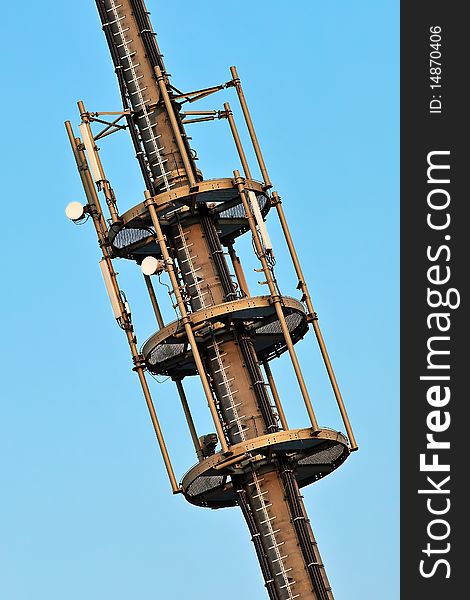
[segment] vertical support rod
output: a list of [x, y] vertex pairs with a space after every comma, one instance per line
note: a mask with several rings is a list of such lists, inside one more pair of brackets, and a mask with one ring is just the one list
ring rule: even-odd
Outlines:
[[159, 327], [161, 330], [164, 326], [164, 322], [159, 306], [154, 289], [150, 276], [144, 274], [144, 278], [155, 315]]
[[250, 293], [243, 269], [239, 258], [236, 253], [234, 247], [233, 242], [228, 244], [228, 250], [229, 254], [235, 273], [240, 289], [245, 297], [250, 297]]
[[144, 396], [151, 419], [164, 462], [170, 481], [173, 493], [181, 493], [181, 490], [176, 480], [169, 456], [159, 422], [156, 413], [148, 385], [142, 363], [136, 348], [129, 343], [135, 364], [134, 370], [137, 372], [139, 378]]
[[278, 392], [272, 372], [269, 365], [269, 362], [266, 360], [262, 362], [268, 381], [273, 397], [275, 404], [282, 426], [285, 431], [289, 429], [286, 418]]
[[102, 230], [103, 215], [83, 150], [79, 150], [79, 143], [74, 136], [70, 122], [66, 122], [66, 128], [76, 163], [84, 184], [84, 189], [91, 209], [90, 211], [104, 259], [107, 265], [115, 292], [119, 302], [123, 320], [122, 327], [125, 331], [134, 364], [134, 369], [137, 373], [154, 429], [173, 493], [180, 493], [181, 491], [176, 479], [152, 399], [144, 371], [143, 363], [138, 352], [132, 324], [123, 302], [117, 282], [117, 278], [108, 249], [107, 235]]
[[120, 221], [120, 218], [116, 206], [116, 200], [112, 189], [109, 182], [106, 178], [99, 154], [98, 150], [96, 146], [90, 124], [89, 115], [86, 111], [83, 101], [78, 101], [78, 106], [82, 122], [85, 126], [88, 132], [88, 136], [93, 144], [92, 151], [100, 174], [103, 190], [113, 223]]
[[275, 206], [292, 261], [298, 280], [298, 286], [301, 291], [308, 310], [308, 316], [313, 328], [331, 384], [343, 421], [351, 446], [352, 451], [357, 450], [358, 446], [353, 432], [347, 412], [336, 378], [322, 334], [309, 292], [292, 238], [282, 206], [281, 199], [276, 191], [272, 193], [272, 204]]
[[235, 122], [231, 108], [228, 102], [224, 104], [224, 107], [234, 141], [237, 149], [244, 173], [245, 177], [251, 180], [252, 178], [248, 163], [241, 141]]
[[292, 261], [298, 280], [298, 287], [301, 291], [308, 310], [308, 314], [309, 318], [313, 318], [315, 314], [312, 302], [303, 274], [301, 267], [290, 232], [282, 206], [281, 198], [277, 192], [273, 190], [271, 204], [275, 207]]
[[272, 187], [262, 153], [258, 141], [250, 114], [236, 67], [232, 66], [230, 69], [232, 76], [232, 82], [236, 89], [239, 100], [244, 116], [249, 133], [261, 172], [263, 178], [265, 189], [268, 189]]
[[187, 150], [182, 139], [180, 130], [166, 85], [165, 79], [159, 66], [157, 64], [154, 69], [156, 75], [157, 81], [170, 122], [177, 145], [180, 152], [188, 179], [190, 188], [194, 188], [196, 183], [191, 163], [188, 157]]
[[270, 292], [272, 302], [276, 312], [296, 376], [312, 427], [316, 431], [320, 430], [318, 424], [309, 395], [295, 351], [292, 341], [287, 323], [282, 308], [281, 299], [279, 295], [261, 244], [253, 215], [245, 191], [243, 181], [238, 170], [234, 170], [235, 184], [236, 184], [243, 203], [246, 215], [250, 228], [258, 257], [261, 263], [262, 267]]
[[192, 416], [185, 392], [183, 386], [182, 381], [176, 378], [175, 382], [180, 398], [182, 406], [187, 422], [197, 457], [200, 462], [203, 458], [203, 456], [201, 447], [194, 422]]
[[350, 422], [334, 372], [320, 328], [317, 317], [316, 316], [312, 323], [312, 324], [320, 349], [329, 377], [333, 390], [343, 421], [351, 446], [351, 451], [354, 451], [358, 449], [358, 445], [353, 432]]
[[193, 355], [212, 417], [214, 422], [221, 446], [224, 453], [229, 453], [224, 431], [221, 424], [210, 386], [196, 342], [187, 311], [181, 293], [173, 264], [173, 260], [170, 256], [157, 214], [153, 199], [147, 189], [145, 192], [146, 202], [152, 222], [156, 232], [156, 237], [159, 244], [164, 259], [181, 316], [181, 321], [184, 327]]
[[[174, 379], [186, 419], [197, 457], [199, 461], [203, 458], [202, 452], [194, 422], [192, 416], [182, 382], [180, 379]], [[160, 329], [164, 328], [164, 323], [151, 279], [149, 275], [144, 275], [144, 277], [152, 304], [157, 322]]]

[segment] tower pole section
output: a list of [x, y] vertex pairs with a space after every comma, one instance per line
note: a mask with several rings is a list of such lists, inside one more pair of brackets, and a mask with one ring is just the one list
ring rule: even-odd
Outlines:
[[[230, 462], [231, 448], [239, 444], [253, 445], [258, 438], [279, 432], [279, 421], [287, 426], [285, 414], [278, 415], [267, 391], [249, 321], [240, 320], [226, 327], [210, 321], [204, 338], [194, 334], [191, 318], [201, 311], [210, 312], [213, 307], [233, 302], [237, 297], [237, 287], [232, 279], [219, 234], [217, 216], [202, 202], [196, 202], [185, 212], [177, 213], [166, 221], [160, 209], [159, 197], [187, 189], [187, 196], [195, 197], [203, 176], [196, 168], [171, 85], [148, 16], [143, 0], [96, 0], [101, 19], [118, 77], [125, 109], [130, 111], [131, 135], [137, 150], [144, 180], [149, 183], [144, 204], [154, 233], [154, 246], [163, 258], [178, 311], [178, 321], [195, 363], [223, 452]], [[333, 596], [305, 509], [290, 459], [281, 452], [269, 452], [262, 462], [250, 455], [247, 468], [232, 471], [231, 480], [235, 497], [248, 524], [271, 600], [332, 600]], [[294, 349], [281, 298], [264, 253], [252, 215], [252, 192], [245, 193], [245, 182], [236, 174], [233, 191], [239, 193], [270, 291], [270, 299], [288, 349], [311, 422], [311, 438], [318, 432], [318, 425]], [[239, 95], [267, 189], [271, 186], [236, 71], [232, 70], [233, 81]], [[139, 378], [145, 380], [142, 358], [137, 354], [135, 363]], [[228, 574], [229, 584], [238, 585], [238, 570]], [[246, 174], [251, 172], [241, 149]], [[245, 288], [243, 272], [238, 269], [239, 280]], [[274, 390], [276, 405], [281, 400]]]

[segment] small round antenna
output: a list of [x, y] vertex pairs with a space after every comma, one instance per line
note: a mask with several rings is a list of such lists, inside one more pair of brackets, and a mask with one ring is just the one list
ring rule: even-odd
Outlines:
[[160, 274], [164, 269], [164, 261], [156, 258], [152, 256], [148, 256], [141, 262], [141, 269], [144, 275], [150, 276], [156, 274]]
[[68, 218], [73, 221], [77, 221], [81, 219], [85, 214], [84, 207], [81, 203], [77, 201], [73, 201], [67, 205], [66, 210], [65, 208], [65, 213]]

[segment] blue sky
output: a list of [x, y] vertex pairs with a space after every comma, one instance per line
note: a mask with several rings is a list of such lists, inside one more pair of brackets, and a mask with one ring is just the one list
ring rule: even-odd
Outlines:
[[[200, 510], [171, 495], [123, 334], [114, 322], [98, 269], [99, 252], [90, 222], [79, 228], [67, 221], [62, 210], [69, 201], [82, 199], [82, 191], [62, 124], [67, 118], [78, 124], [76, 101], [82, 98], [90, 110], [119, 110], [119, 98], [112, 65], [92, 0], [70, 3], [46, 0], [31, 4], [23, 17], [11, 3], [2, 9], [9, 27], [4, 33], [1, 164], [2, 168], [2, 399], [0, 405], [0, 598], [7, 600], [148, 600], [158, 598], [206, 598], [209, 591], [222, 587], [224, 600], [263, 598], [263, 585], [248, 533], [238, 510]], [[337, 600], [395, 600], [398, 596], [399, 443], [398, 300], [398, 118], [399, 4], [395, 0], [260, 2], [147, 2], [173, 84], [187, 90], [229, 80], [228, 66], [237, 64], [270, 174], [281, 196], [360, 447], [337, 472], [304, 491], [305, 501]], [[143, 186], [125, 133], [102, 142], [102, 156], [122, 211], [141, 200]], [[179, 477], [195, 462], [173, 385], [152, 383], [156, 404]], [[227, 177], [238, 164], [223, 121], [190, 129], [205, 177]], [[341, 428], [337, 412], [311, 334], [297, 347], [321, 425]], [[131, 302], [140, 343], [154, 331], [137, 268], [119, 262], [120, 282]], [[287, 360], [272, 364], [289, 421], [294, 427], [308, 424]], [[273, 213], [268, 222], [278, 259], [277, 274], [285, 294], [295, 295], [295, 283]], [[201, 430], [211, 429], [199, 386], [191, 381], [187, 390]], [[207, 99], [199, 108], [218, 109], [228, 99], [236, 109], [236, 97], [230, 92]], [[251, 266], [250, 242], [240, 242], [242, 262]]]

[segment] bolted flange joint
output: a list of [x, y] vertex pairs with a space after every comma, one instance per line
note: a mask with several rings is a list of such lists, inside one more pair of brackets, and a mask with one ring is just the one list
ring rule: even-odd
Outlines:
[[134, 366], [132, 370], [136, 371], [140, 369], [146, 369], [146, 365], [144, 357], [142, 354], [137, 354], [132, 357], [133, 362], [135, 366]]

